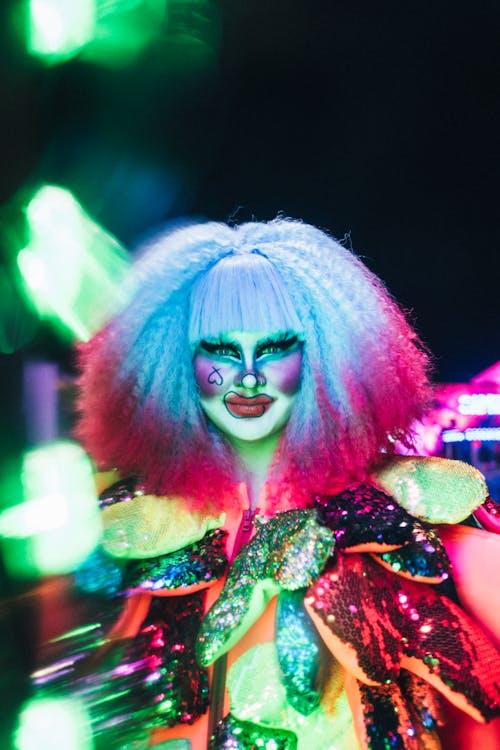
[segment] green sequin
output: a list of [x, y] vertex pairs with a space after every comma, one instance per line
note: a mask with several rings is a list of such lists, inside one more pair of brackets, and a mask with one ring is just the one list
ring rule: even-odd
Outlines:
[[268, 728], [249, 722], [239, 720], [229, 714], [220, 723], [215, 734], [211, 739], [209, 750], [256, 750], [260, 747], [264, 750], [297, 750], [297, 740], [294, 733], [286, 730], [281, 730], [274, 728]]
[[333, 549], [333, 532], [317, 523], [314, 510], [294, 510], [278, 514], [267, 522], [259, 522], [257, 534], [242, 550], [234, 562], [221, 595], [205, 618], [198, 638], [197, 655], [200, 664], [207, 666], [233, 646], [264, 611], [270, 601], [281, 589], [296, 590], [310, 586], [318, 577]]
[[293, 591], [282, 591], [279, 596], [276, 617], [276, 644], [283, 682], [285, 686], [289, 703], [300, 713], [308, 716], [319, 704], [320, 693], [316, 688], [316, 681], [320, 666], [321, 640], [317, 631], [303, 605], [304, 590]]

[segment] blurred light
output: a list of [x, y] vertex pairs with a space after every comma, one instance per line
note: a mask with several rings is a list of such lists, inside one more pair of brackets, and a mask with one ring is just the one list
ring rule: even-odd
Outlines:
[[96, 16], [96, 0], [29, 0], [28, 47], [31, 54], [48, 58], [54, 62], [60, 62], [73, 56], [94, 37]]
[[0, 531], [3, 536], [24, 538], [59, 528], [67, 523], [68, 510], [66, 500], [63, 495], [53, 494], [45, 497], [28, 501], [5, 510], [0, 517]]
[[458, 397], [458, 410], [461, 414], [470, 415], [500, 415], [500, 394], [488, 393], [482, 394], [463, 394]]
[[468, 428], [463, 432], [456, 430], [444, 430], [442, 434], [442, 439], [444, 443], [458, 442], [469, 441], [467, 442], [478, 441], [500, 441], [500, 427], [496, 428]]
[[85, 559], [96, 546], [100, 533], [100, 524], [91, 464], [85, 453], [76, 443], [60, 442], [34, 449], [26, 454], [23, 461], [22, 478], [24, 502], [4, 510], [0, 515], [0, 534], [3, 539], [6, 566], [10, 574], [16, 577], [65, 574], [72, 571]]
[[92, 41], [85, 47], [84, 56], [91, 62], [114, 67], [129, 64], [135, 60], [138, 54], [158, 36], [165, 20], [168, 4], [167, 0], [97, 0], [96, 13], [96, 32]]
[[53, 186], [44, 186], [35, 195], [26, 208], [30, 239], [28, 245], [18, 253], [17, 262], [23, 279], [25, 292], [41, 316], [49, 319], [61, 329], [81, 340], [88, 340], [95, 331], [101, 327], [123, 301], [121, 282], [128, 267], [128, 258], [125, 251], [116, 240], [90, 218], [69, 191]]
[[493, 441], [500, 440], [500, 428], [470, 428], [465, 431], [465, 439], [469, 441], [479, 440], [482, 441]]
[[0, 353], [9, 354], [21, 349], [34, 335], [39, 324], [38, 316], [28, 308], [26, 303], [7, 272], [0, 268]]
[[47, 64], [62, 63], [77, 55], [92, 63], [112, 67], [122, 67], [133, 63], [146, 48], [159, 40], [163, 59], [178, 65], [179, 72], [188, 73], [213, 68], [221, 36], [221, 13], [219, 4], [211, 0], [20, 0], [23, 2], [24, 24], [28, 52]]
[[461, 442], [465, 440], [465, 434], [457, 430], [451, 429], [449, 430], [444, 430], [442, 434], [442, 439], [444, 443]]
[[92, 61], [107, 64], [126, 64], [133, 61], [138, 53], [158, 35], [161, 23], [165, 20], [167, 0], [27, 0], [27, 46], [29, 53], [42, 59], [49, 64], [64, 62], [82, 52]]
[[89, 728], [90, 722], [87, 713], [81, 703], [75, 699], [65, 698], [35, 698], [26, 702], [19, 716], [19, 722], [14, 741], [14, 750], [91, 750], [94, 746]]

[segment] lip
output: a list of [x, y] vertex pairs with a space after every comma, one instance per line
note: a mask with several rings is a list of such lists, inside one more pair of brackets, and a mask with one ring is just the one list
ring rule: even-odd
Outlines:
[[230, 414], [236, 418], [259, 418], [265, 414], [275, 399], [272, 398], [265, 394], [260, 394], [256, 396], [246, 397], [240, 395], [234, 392], [230, 392], [224, 398], [224, 403]]

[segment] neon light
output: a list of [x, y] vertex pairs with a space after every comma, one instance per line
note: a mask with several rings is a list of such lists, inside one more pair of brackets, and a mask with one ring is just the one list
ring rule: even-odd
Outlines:
[[91, 219], [69, 191], [53, 185], [45, 185], [39, 189], [30, 201], [26, 209], [30, 237], [29, 244], [17, 254], [17, 262], [21, 275], [25, 294], [41, 316], [50, 320], [62, 333], [85, 341], [105, 323], [116, 307], [124, 302], [123, 278], [128, 266], [128, 258], [125, 251], [116, 240]]
[[67, 504], [64, 496], [53, 493], [44, 497], [27, 501], [19, 505], [6, 509], [0, 516], [0, 533], [5, 537], [25, 538], [63, 526], [67, 519]]
[[19, 717], [19, 723], [14, 740], [14, 747], [18, 750], [92, 750], [94, 744], [91, 736], [89, 716], [82, 703], [77, 699], [63, 698], [37, 698], [26, 701]]
[[486, 428], [468, 428], [463, 432], [456, 430], [444, 430], [442, 434], [442, 439], [444, 443], [448, 443], [468, 441], [500, 441], [500, 427], [496, 428], [484, 427]]
[[445, 430], [442, 434], [442, 439], [444, 443], [461, 442], [465, 440], [465, 434], [457, 430]]
[[28, 577], [40, 575], [56, 575], [71, 572], [89, 555], [97, 543], [101, 530], [91, 463], [79, 445], [68, 442], [61, 442], [28, 451], [23, 460], [22, 480], [24, 501], [3, 511], [0, 515], [0, 526], [6, 565], [10, 574], [15, 577]]
[[28, 49], [31, 54], [43, 57], [49, 60], [58, 62], [71, 58], [95, 36], [96, 6], [95, 0], [30, 0], [29, 9]]
[[500, 440], [500, 428], [470, 428], [465, 431], [465, 436], [466, 440], [471, 441], [477, 440], [484, 441], [493, 441]]
[[488, 393], [483, 394], [463, 394], [458, 397], [458, 412], [465, 415], [500, 415], [500, 394]]
[[[143, 49], [157, 37], [168, 16], [168, 3], [164, 0], [23, 0], [26, 9], [25, 42], [28, 52], [47, 64], [63, 63], [78, 55], [98, 63], [115, 66], [131, 63]], [[196, 8], [188, 14], [188, 18], [198, 19], [200, 11]], [[209, 0], [198, 0], [198, 4], [209, 5]], [[189, 40], [189, 28], [185, 33]]]

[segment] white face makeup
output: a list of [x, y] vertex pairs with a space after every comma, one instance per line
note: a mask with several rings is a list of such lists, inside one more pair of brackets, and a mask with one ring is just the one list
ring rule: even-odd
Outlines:
[[233, 331], [219, 338], [210, 338], [199, 343], [195, 351], [194, 364], [195, 378], [199, 389], [201, 406], [208, 419], [215, 425], [231, 440], [250, 442], [258, 442], [281, 432], [289, 419], [300, 385], [302, 361], [302, 344], [294, 332], [249, 332]]

